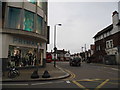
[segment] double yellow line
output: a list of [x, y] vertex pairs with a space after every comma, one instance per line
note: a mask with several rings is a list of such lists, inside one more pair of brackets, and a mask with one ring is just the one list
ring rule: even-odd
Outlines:
[[69, 78], [65, 79], [62, 80], [69, 80], [75, 78], [77, 76], [72, 72], [70, 71], [65, 69], [65, 71], [69, 73], [71, 76]]
[[[100, 79], [94, 79], [90, 80], [73, 80], [71, 81], [79, 87], [85, 90], [90, 90], [88, 89], [84, 86], [77, 82], [80, 81], [93, 81], [102, 80]], [[76, 75], [70, 71], [65, 69], [65, 71], [69, 73], [71, 76], [69, 78], [65, 79], [62, 80], [68, 80], [72, 79], [76, 77]], [[106, 79], [106, 80], [96, 87], [95, 90], [98, 90], [99, 89], [106, 84], [109, 80], [110, 79]]]

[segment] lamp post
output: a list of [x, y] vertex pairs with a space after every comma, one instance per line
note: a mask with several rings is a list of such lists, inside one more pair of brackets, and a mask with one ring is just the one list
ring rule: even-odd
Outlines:
[[57, 26], [62, 26], [62, 24], [55, 24], [54, 27], [54, 67], [56, 67], [56, 53], [57, 49], [56, 44], [56, 26], [59, 25]]

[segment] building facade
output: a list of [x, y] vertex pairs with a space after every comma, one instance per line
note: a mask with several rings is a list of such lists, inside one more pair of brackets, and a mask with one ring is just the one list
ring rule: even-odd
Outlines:
[[95, 57], [96, 62], [106, 63], [111, 64], [120, 64], [120, 25], [119, 14], [117, 11], [113, 12], [112, 19], [112, 21], [113, 23], [104, 29], [99, 32], [94, 36], [95, 42], [95, 52], [94, 54], [96, 58]]
[[[2, 43], [0, 47], [0, 49], [2, 52], [2, 54], [0, 54], [0, 58], [4, 67], [3, 68], [9, 67], [10, 65], [14, 65], [18, 67], [22, 67], [39, 65], [42, 66], [43, 64], [43, 59], [46, 58], [46, 45], [48, 40], [47, 39], [47, 17], [47, 2], [42, 2], [42, 0], [23, 0], [23, 2], [2, 2], [2, 29], [0, 29], [0, 37], [2, 37]], [[36, 1], [38, 2], [35, 2]]]

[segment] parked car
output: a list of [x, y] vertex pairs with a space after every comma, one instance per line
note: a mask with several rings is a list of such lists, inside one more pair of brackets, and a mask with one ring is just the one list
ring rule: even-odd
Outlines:
[[70, 59], [70, 66], [81, 66], [81, 59], [79, 58], [72, 58], [74, 59]]

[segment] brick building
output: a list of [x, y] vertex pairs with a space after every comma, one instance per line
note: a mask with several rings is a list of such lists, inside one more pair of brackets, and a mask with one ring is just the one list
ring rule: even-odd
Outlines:
[[96, 62], [98, 62], [108, 64], [120, 64], [120, 25], [119, 14], [116, 10], [114, 13], [113, 11], [112, 20], [112, 24], [105, 28], [99, 32], [94, 36], [95, 44], [95, 50], [94, 54]]

